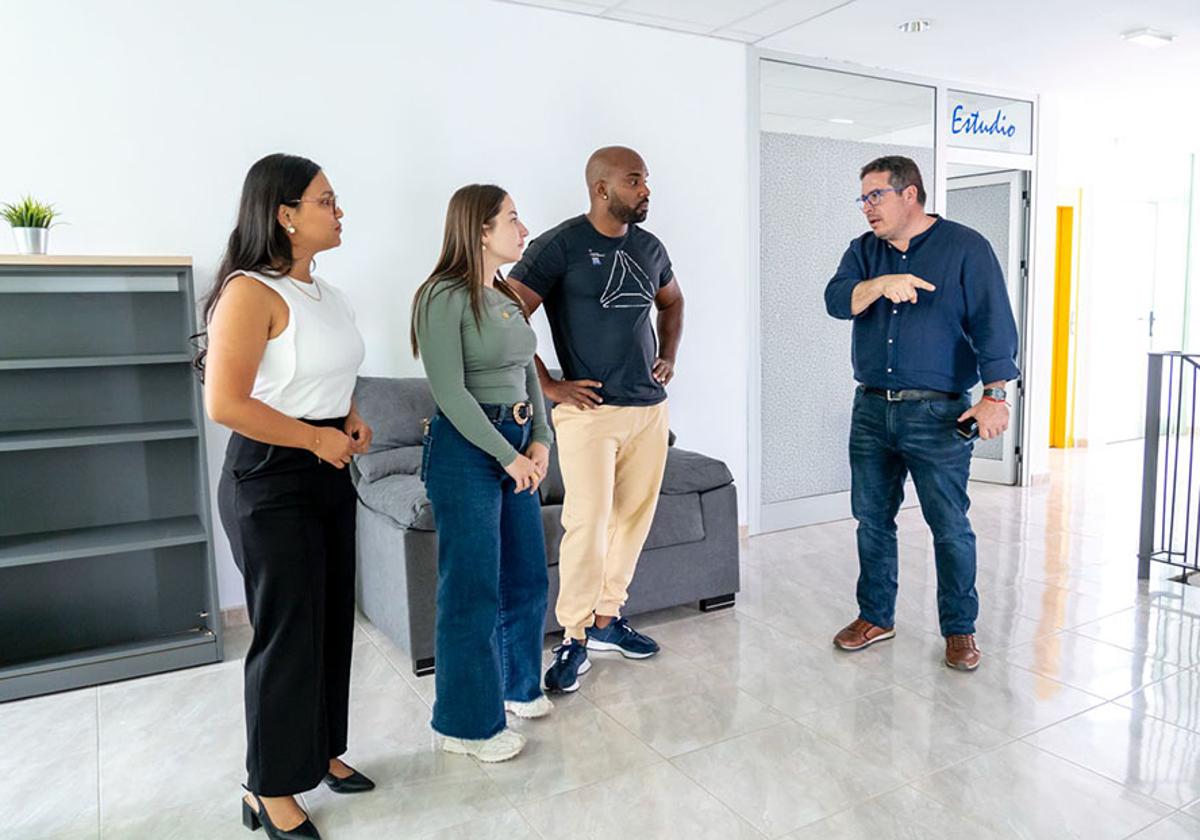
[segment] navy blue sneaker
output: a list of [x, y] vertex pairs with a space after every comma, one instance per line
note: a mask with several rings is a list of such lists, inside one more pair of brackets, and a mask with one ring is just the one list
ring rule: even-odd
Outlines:
[[594, 626], [586, 629], [589, 648], [596, 651], [619, 651], [625, 658], [639, 659], [648, 658], [659, 651], [659, 646], [654, 640], [634, 630], [625, 618], [613, 619], [603, 630]]
[[587, 653], [587, 648], [582, 642], [573, 639], [553, 648], [554, 662], [546, 672], [544, 684], [546, 690], [553, 693], [574, 692], [579, 688], [579, 676], [587, 672], [591, 666]]

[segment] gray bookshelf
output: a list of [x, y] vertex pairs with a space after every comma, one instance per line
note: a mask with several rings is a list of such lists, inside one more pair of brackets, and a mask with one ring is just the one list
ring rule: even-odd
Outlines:
[[0, 257], [0, 702], [218, 661], [222, 654], [200, 386], [191, 368], [189, 337], [195, 330], [195, 300], [190, 260], [183, 258]]

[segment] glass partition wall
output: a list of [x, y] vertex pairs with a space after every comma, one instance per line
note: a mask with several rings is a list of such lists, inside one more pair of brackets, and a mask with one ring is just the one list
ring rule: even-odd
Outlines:
[[[1007, 273], [1010, 268], [1025, 278], [1029, 184], [1024, 170], [1032, 170], [1034, 101], [967, 93], [935, 81], [889, 78], [819, 62], [757, 53], [751, 74], [752, 238], [750, 464], [750, 521], [754, 533], [849, 517], [850, 478], [847, 443], [854, 384], [850, 362], [850, 323], [826, 315], [823, 292], [849, 242], [869, 230], [853, 199], [860, 195], [860, 167], [876, 157], [895, 153], [912, 158], [921, 169], [927, 192], [927, 210], [974, 223], [973, 214], [992, 218], [994, 207], [971, 199], [1003, 192], [998, 189], [950, 194], [949, 168], [978, 171], [1023, 170], [1006, 196], [1022, 205], [1009, 205], [998, 253]], [[1006, 453], [982, 452], [988, 463], [973, 469], [973, 477], [1010, 483], [1017, 481], [1018, 430]], [[951, 106], [958, 108], [958, 134], [949, 133]]]

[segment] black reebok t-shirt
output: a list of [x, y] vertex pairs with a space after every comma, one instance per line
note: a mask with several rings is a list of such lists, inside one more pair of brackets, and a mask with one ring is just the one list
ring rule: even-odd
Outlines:
[[536, 238], [509, 275], [543, 297], [557, 355], [566, 379], [592, 379], [604, 384], [599, 391], [606, 405], [643, 406], [658, 404], [666, 398], [665, 388], [651, 377], [657, 344], [651, 321], [656, 293], [674, 278], [668, 253], [655, 236], [631, 223], [624, 238], [602, 236], [583, 215], [567, 221]]

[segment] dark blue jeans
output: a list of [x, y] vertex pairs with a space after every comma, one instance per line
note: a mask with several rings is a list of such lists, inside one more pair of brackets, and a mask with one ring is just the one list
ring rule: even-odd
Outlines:
[[924, 517], [934, 536], [939, 622], [943, 636], [974, 633], [978, 609], [975, 537], [967, 517], [969, 502], [967, 490], [972, 444], [966, 444], [955, 432], [956, 418], [970, 406], [969, 395], [957, 400], [941, 400], [888, 402], [884, 397], [864, 393], [860, 387], [854, 401], [849, 448], [852, 477], [851, 494], [853, 516], [858, 521], [857, 542], [860, 567], [857, 595], [861, 619], [889, 629], [894, 623], [898, 565], [895, 516], [903, 499], [905, 476], [911, 473]]
[[[529, 701], [541, 695], [541, 657], [548, 588], [547, 565], [540, 501], [537, 491], [516, 493], [514, 483], [494, 457], [468, 442], [440, 412], [433, 418], [425, 442], [422, 470], [438, 533], [438, 580], [436, 614], [435, 661], [436, 698], [432, 727], [442, 735], [483, 740], [506, 728], [504, 700]], [[519, 452], [526, 451], [532, 426], [505, 419], [495, 426]]]

